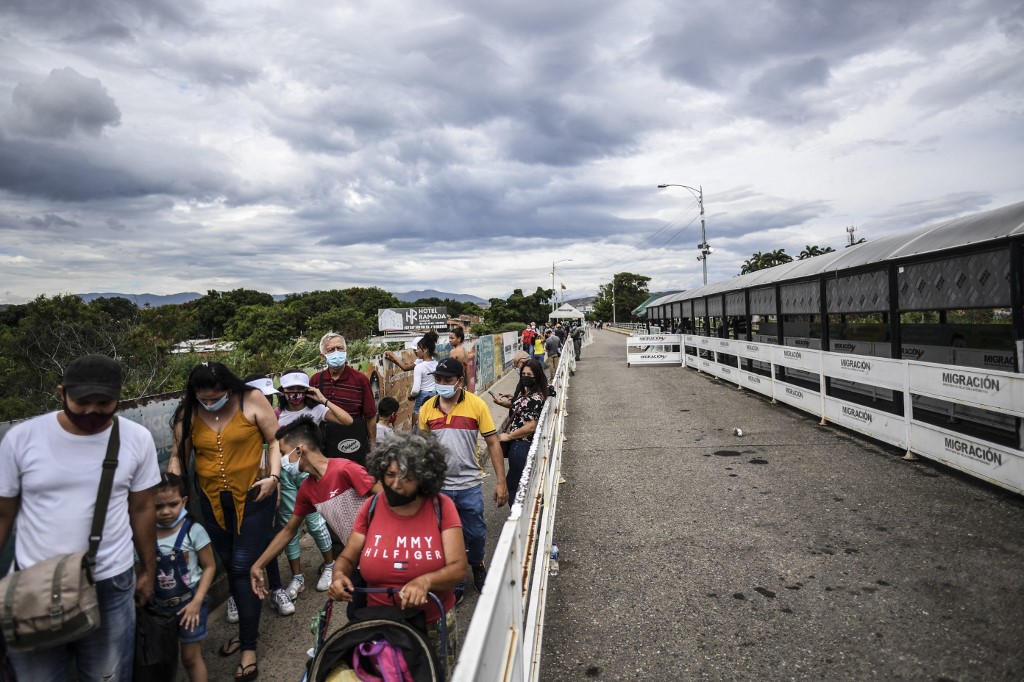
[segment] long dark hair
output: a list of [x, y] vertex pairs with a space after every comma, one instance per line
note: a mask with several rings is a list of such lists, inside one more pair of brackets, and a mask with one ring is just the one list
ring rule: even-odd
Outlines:
[[193, 415], [199, 404], [196, 392], [204, 389], [226, 390], [232, 393], [244, 393], [250, 391], [259, 391], [248, 386], [225, 365], [215, 361], [208, 361], [197, 364], [189, 373], [184, 396], [176, 408], [172, 420], [172, 431], [176, 424], [181, 423], [181, 436], [178, 446], [178, 456], [184, 473], [187, 469], [185, 442], [191, 438]]
[[460, 326], [456, 326], [449, 331], [454, 334], [462, 343], [465, 339], [464, 329]]
[[548, 382], [540, 362], [535, 359], [531, 358], [524, 363], [523, 368], [528, 367], [532, 370], [535, 381], [534, 385], [528, 388], [523, 384], [521, 376], [514, 393], [514, 397], [518, 397], [522, 395], [528, 395], [532, 393], [540, 393], [546, 399], [548, 396]]
[[427, 331], [418, 342], [417, 346], [427, 351], [430, 357], [434, 357], [435, 353], [436, 344], [438, 340], [438, 335], [436, 331]]

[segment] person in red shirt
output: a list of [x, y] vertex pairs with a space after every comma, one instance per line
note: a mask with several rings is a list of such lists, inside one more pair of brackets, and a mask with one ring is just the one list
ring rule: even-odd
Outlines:
[[383, 492], [365, 502], [355, 521], [349, 541], [335, 564], [336, 569], [328, 596], [336, 600], [351, 601], [353, 586], [350, 577], [357, 568], [369, 587], [399, 587], [397, 598], [382, 594], [368, 594], [370, 605], [393, 605], [425, 609], [428, 631], [437, 653], [440, 649], [439, 621], [442, 615], [427, 597], [428, 592], [436, 593], [444, 607], [447, 631], [447, 670], [452, 670], [457, 656], [457, 627], [454, 610], [455, 600], [454, 587], [465, 577], [467, 566], [466, 552], [458, 511], [450, 498], [440, 492], [447, 468], [444, 448], [434, 437], [410, 433], [397, 433], [380, 443], [370, 456], [367, 466], [369, 472], [385, 486]]
[[[264, 583], [263, 568], [276, 558], [299, 529], [306, 516], [315, 512], [319, 512], [333, 532], [344, 542], [351, 532], [354, 513], [367, 495], [381, 492], [381, 484], [373, 479], [361, 465], [346, 459], [325, 457], [320, 449], [320, 434], [318, 426], [310, 417], [304, 416], [279, 429], [275, 436], [285, 454], [282, 458], [282, 469], [308, 474], [298, 490], [292, 516], [285, 527], [274, 537], [269, 546], [251, 567], [250, 574], [252, 589], [262, 601], [268, 593]], [[329, 564], [324, 569], [325, 574], [333, 571], [333, 565]]]
[[343, 336], [330, 332], [322, 337], [320, 343], [321, 358], [326, 362], [327, 368], [314, 374], [310, 379], [310, 386], [319, 389], [326, 399], [340, 407], [353, 418], [352, 425], [324, 424], [324, 454], [328, 457], [340, 457], [352, 460], [363, 465], [367, 454], [373, 447], [376, 437], [376, 400], [368, 377], [348, 365], [347, 344]]

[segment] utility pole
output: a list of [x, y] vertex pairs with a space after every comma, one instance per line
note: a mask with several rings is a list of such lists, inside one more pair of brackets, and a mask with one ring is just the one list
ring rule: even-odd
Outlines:
[[613, 279], [611, 284], [612, 288], [613, 298], [613, 325], [617, 324], [616, 307], [615, 282], [614, 274]]
[[552, 266], [551, 274], [552, 288], [552, 312], [554, 312], [557, 306], [557, 291], [555, 287], [555, 267], [557, 263], [566, 262], [570, 262], [574, 259], [562, 259], [557, 261], [553, 261]]
[[679, 187], [687, 189], [698, 200], [701, 222], [701, 242], [697, 245], [700, 253], [697, 259], [702, 262], [703, 276], [703, 284], [707, 285], [708, 281], [707, 264], [707, 256], [714, 252], [713, 248], [709, 246], [706, 236], [705, 213], [703, 199], [702, 184], [695, 188], [680, 184], [659, 184], [657, 188], [661, 189], [669, 187]]

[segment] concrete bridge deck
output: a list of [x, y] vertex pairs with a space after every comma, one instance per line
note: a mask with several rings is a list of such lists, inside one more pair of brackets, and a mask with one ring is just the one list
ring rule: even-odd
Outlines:
[[555, 533], [561, 550], [561, 574], [550, 582], [541, 671], [543, 680], [827, 679], [1024, 680], [1024, 499], [927, 461], [903, 462], [899, 451], [835, 427], [818, 425], [818, 419], [680, 367], [626, 367], [623, 336], [598, 330], [595, 344], [585, 349], [571, 387], [568, 430]]

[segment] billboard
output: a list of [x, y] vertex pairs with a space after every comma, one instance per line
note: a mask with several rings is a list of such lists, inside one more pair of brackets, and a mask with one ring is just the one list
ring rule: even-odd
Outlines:
[[412, 331], [428, 329], [447, 329], [448, 312], [446, 307], [429, 307], [427, 308], [396, 308], [378, 309], [378, 328], [379, 332], [392, 331]]

